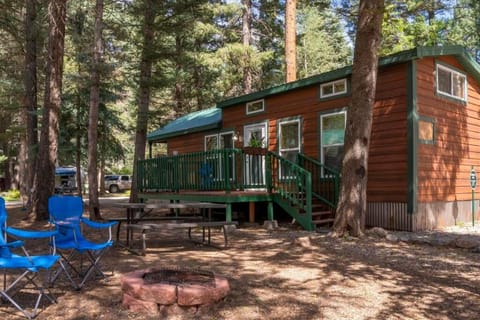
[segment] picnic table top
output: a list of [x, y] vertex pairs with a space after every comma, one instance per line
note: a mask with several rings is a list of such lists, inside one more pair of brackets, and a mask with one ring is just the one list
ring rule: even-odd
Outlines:
[[154, 202], [152, 203], [115, 203], [114, 206], [123, 208], [132, 209], [153, 209], [168, 208], [172, 209], [193, 208], [203, 208], [207, 209], [212, 208], [226, 208], [226, 204], [219, 203], [205, 202], [180, 202], [176, 203], [164, 202]]
[[151, 223], [128, 224], [127, 227], [132, 228], [145, 230], [160, 229], [190, 228], [205, 227], [213, 227], [231, 225], [236, 225], [239, 223], [236, 221], [230, 221], [232, 222], [224, 221], [210, 221], [190, 222], [186, 222], [179, 221], [175, 222]]

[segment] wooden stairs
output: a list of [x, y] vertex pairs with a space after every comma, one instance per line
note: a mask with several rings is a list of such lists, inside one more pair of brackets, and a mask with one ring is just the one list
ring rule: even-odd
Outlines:
[[[312, 218], [311, 223], [314, 230], [321, 230], [330, 229], [333, 225], [334, 220], [335, 216], [334, 214], [334, 210], [323, 203], [318, 199], [312, 199]], [[307, 219], [306, 212], [302, 209], [297, 209], [298, 218], [293, 215], [295, 221], [302, 222], [299, 220], [306, 221], [303, 219]]]
[[317, 199], [312, 200], [312, 223], [315, 227], [315, 229], [323, 228], [330, 228], [333, 226], [334, 218], [335, 218], [333, 210], [324, 204]]

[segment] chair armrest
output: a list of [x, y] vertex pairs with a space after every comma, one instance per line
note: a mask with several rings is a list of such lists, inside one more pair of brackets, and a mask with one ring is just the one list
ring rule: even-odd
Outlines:
[[82, 217], [81, 220], [84, 223], [88, 226], [94, 228], [108, 228], [113, 226], [117, 224], [118, 222], [119, 221], [101, 222], [96, 222]]
[[0, 247], [4, 247], [15, 248], [22, 247], [23, 245], [23, 241], [21, 240], [17, 240], [15, 241], [14, 241], [6, 243], [0, 245]]
[[11, 235], [18, 238], [30, 239], [49, 238], [56, 235], [59, 232], [55, 230], [36, 231], [30, 230], [23, 230], [10, 227], [7, 227], [6, 230], [7, 234]]

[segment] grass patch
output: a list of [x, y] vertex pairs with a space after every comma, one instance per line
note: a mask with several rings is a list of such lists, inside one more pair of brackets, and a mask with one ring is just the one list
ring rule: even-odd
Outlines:
[[0, 193], [1, 196], [7, 201], [21, 200], [20, 199], [20, 192], [19, 190], [11, 189], [13, 190], [9, 190], [6, 192]]

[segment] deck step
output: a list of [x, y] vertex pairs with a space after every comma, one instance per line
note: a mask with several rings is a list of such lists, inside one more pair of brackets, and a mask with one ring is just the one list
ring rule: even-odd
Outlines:
[[332, 215], [331, 211], [315, 211], [317, 212], [312, 212], [312, 218], [315, 217], [330, 215]]
[[312, 220], [312, 223], [316, 225], [322, 224], [333, 223], [334, 221], [334, 219], [332, 218], [328, 218], [326, 219]]

